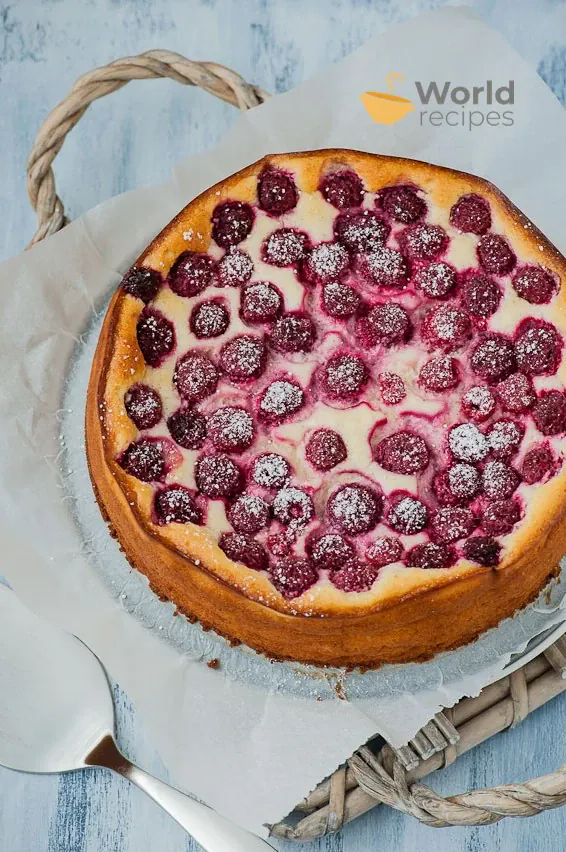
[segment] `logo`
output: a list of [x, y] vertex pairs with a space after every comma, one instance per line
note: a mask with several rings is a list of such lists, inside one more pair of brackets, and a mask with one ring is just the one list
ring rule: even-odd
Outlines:
[[[449, 81], [442, 82], [430, 81], [426, 83], [414, 81], [415, 93], [414, 101], [394, 95], [395, 84], [404, 80], [404, 74], [390, 72], [386, 79], [387, 92], [366, 92], [360, 96], [367, 112], [376, 123], [391, 125], [399, 121], [410, 113], [416, 112], [421, 126], [473, 129], [485, 125], [493, 127], [514, 125], [514, 111], [506, 108], [515, 104], [515, 87], [514, 80], [510, 80], [504, 85], [497, 86], [492, 80], [486, 80], [484, 85], [469, 87], [456, 85]], [[416, 109], [415, 104], [419, 103], [428, 109]]]
[[368, 113], [376, 123], [391, 125], [399, 121], [415, 109], [414, 105], [410, 100], [394, 95], [396, 81], [400, 82], [404, 81], [404, 75], [400, 73], [390, 72], [386, 78], [387, 93], [381, 92], [366, 92], [359, 97]]

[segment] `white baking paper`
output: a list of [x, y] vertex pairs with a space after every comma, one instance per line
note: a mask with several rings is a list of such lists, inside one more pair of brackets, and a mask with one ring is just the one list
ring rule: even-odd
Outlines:
[[[89, 643], [129, 694], [151, 730], [173, 782], [253, 831], [265, 833], [264, 825], [278, 821], [323, 778], [372, 735], [381, 733], [397, 746], [408, 740], [442, 705], [451, 705], [464, 694], [476, 694], [531, 637], [561, 620], [562, 587], [558, 584], [551, 595], [469, 647], [421, 665], [390, 667], [366, 675], [319, 671], [287, 664], [271, 664], [246, 649], [229, 649], [223, 640], [188, 623], [150, 593], [143, 578], [128, 567], [97, 513], [86, 472], [82, 433], [84, 398], [90, 359], [108, 296], [135, 257], [180, 208], [207, 186], [267, 153], [337, 146], [412, 157], [476, 173], [492, 180], [565, 252], [566, 217], [562, 188], [566, 174], [566, 119], [562, 107], [540, 79], [502, 39], [465, 8], [442, 10], [396, 26], [324, 73], [240, 117], [217, 149], [181, 163], [166, 186], [127, 193], [95, 208], [59, 233], [1, 267], [2, 315], [0, 393], [0, 526], [3, 572], [26, 604]], [[397, 94], [414, 99], [416, 81], [472, 87], [491, 79], [496, 87], [514, 81], [513, 126], [438, 127], [420, 122], [420, 109], [392, 127], [373, 123], [358, 98], [365, 90], [384, 90], [386, 76], [392, 71], [406, 76]], [[204, 663], [216, 656], [222, 667], [213, 671]]]

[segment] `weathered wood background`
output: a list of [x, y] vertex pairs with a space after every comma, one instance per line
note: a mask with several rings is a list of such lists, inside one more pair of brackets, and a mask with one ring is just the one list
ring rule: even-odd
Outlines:
[[[343, 56], [394, 21], [443, 4], [438, 2], [390, 0], [13, 0], [0, 6], [0, 257], [7, 257], [20, 251], [34, 231], [34, 219], [25, 194], [25, 160], [39, 124], [80, 73], [118, 57], [164, 46], [193, 58], [216, 60], [238, 70], [247, 78], [272, 91], [284, 91]], [[213, 145], [235, 118], [233, 110], [201, 92], [183, 88], [171, 81], [135, 83], [92, 108], [69, 138], [56, 167], [59, 188], [71, 218], [116, 193], [167, 179], [172, 162]], [[139, 792], [101, 770], [64, 777], [36, 777], [0, 770], [0, 851], [5, 852], [196, 852], [197, 848], [173, 822]], [[312, 852], [408, 852], [418, 848], [437, 852], [490, 851], [552, 852], [566, 848], [566, 808], [526, 820], [505, 821], [493, 827], [445, 830], [430, 829], [383, 807], [346, 828], [341, 834], [311, 845]], [[565, 703], [562, 697], [530, 718], [522, 726], [479, 748], [432, 781], [438, 791], [455, 792], [525, 779], [554, 769], [566, 759]], [[566, 4], [560, 0], [484, 0], [472, 4], [489, 23], [498, 28], [537, 70], [564, 103], [566, 99]], [[116, 688], [120, 738], [127, 753], [149, 770], [164, 775], [164, 770], [127, 697]]]

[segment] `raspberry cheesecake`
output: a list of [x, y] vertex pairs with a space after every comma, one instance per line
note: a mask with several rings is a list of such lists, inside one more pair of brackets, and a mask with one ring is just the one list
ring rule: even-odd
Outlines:
[[94, 360], [87, 401], [86, 432], [89, 467], [98, 503], [131, 564], [148, 577], [152, 589], [191, 619], [276, 658], [348, 666], [419, 660], [470, 641], [532, 600], [554, 574], [566, 547], [565, 497], [566, 399], [565, 391], [566, 261], [539, 231], [491, 184], [472, 176], [419, 162], [340, 149], [267, 157], [199, 195], [164, 229], [126, 274], [109, 307]]

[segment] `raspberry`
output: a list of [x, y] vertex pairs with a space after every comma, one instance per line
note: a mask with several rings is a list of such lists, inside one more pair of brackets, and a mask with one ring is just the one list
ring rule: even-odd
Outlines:
[[227, 406], [217, 409], [208, 419], [207, 427], [209, 436], [216, 449], [226, 452], [242, 452], [252, 444], [255, 436], [254, 423], [252, 418], [246, 410], [240, 407]]
[[366, 316], [359, 319], [356, 328], [356, 332], [363, 345], [370, 347], [379, 343], [388, 347], [404, 341], [409, 337], [411, 326], [408, 314], [402, 306], [396, 303], [389, 302], [382, 304], [376, 305], [371, 308]]
[[400, 495], [392, 496], [392, 504], [387, 514], [386, 518], [387, 524], [398, 532], [408, 535], [416, 534], [421, 531], [427, 526], [429, 517], [428, 509], [421, 501], [401, 491]]
[[250, 335], [239, 335], [224, 344], [220, 352], [220, 367], [229, 377], [233, 381], [238, 382], [258, 378], [265, 371], [267, 356], [267, 351], [263, 339]]
[[466, 502], [473, 499], [478, 493], [480, 489], [481, 479], [479, 471], [470, 464], [462, 461], [451, 466], [447, 472], [447, 485], [450, 492], [455, 498]]
[[402, 401], [406, 396], [406, 391], [404, 383], [400, 376], [394, 373], [388, 371], [379, 374], [378, 379], [382, 399], [385, 404], [390, 405], [395, 405]]
[[366, 366], [358, 356], [350, 354], [340, 354], [332, 357], [324, 367], [323, 376], [323, 381], [327, 391], [333, 397], [342, 398], [354, 396], [358, 394], [368, 382], [369, 376]]
[[173, 375], [173, 382], [182, 398], [189, 403], [197, 402], [214, 393], [218, 380], [218, 372], [215, 366], [209, 358], [197, 351], [189, 351], [177, 361]]
[[488, 387], [479, 385], [471, 388], [466, 392], [462, 398], [462, 410], [467, 419], [477, 422], [483, 422], [489, 418], [495, 409], [496, 405], [496, 401], [492, 393]]
[[372, 566], [357, 559], [353, 559], [348, 562], [339, 570], [332, 575], [331, 580], [335, 587], [347, 593], [366, 591], [370, 589], [378, 575], [378, 571]]
[[314, 246], [301, 262], [300, 271], [301, 279], [308, 284], [315, 285], [338, 279], [347, 270], [350, 264], [350, 255], [344, 246], [337, 242], [324, 242]]
[[272, 508], [274, 516], [279, 522], [286, 526], [302, 526], [308, 523], [314, 514], [314, 508], [311, 497], [303, 490], [292, 486], [288, 486], [283, 488], [278, 492], [273, 501]]
[[380, 287], [402, 289], [407, 286], [409, 275], [409, 266], [407, 260], [399, 251], [386, 247], [372, 249], [367, 253], [360, 256], [357, 264], [359, 273], [371, 284]]
[[216, 206], [212, 216], [212, 237], [219, 246], [226, 248], [236, 245], [244, 240], [250, 233], [253, 225], [254, 215], [252, 207], [248, 204], [238, 201], [227, 201]]
[[290, 417], [303, 407], [305, 399], [304, 391], [296, 382], [285, 380], [276, 380], [266, 387], [260, 398], [259, 407], [259, 416], [267, 422], [278, 423]]
[[167, 426], [172, 437], [182, 448], [193, 450], [199, 449], [203, 444], [206, 438], [207, 432], [206, 418], [194, 409], [187, 410], [178, 410], [169, 417], [167, 421]]
[[227, 557], [233, 561], [242, 563], [251, 569], [259, 571], [267, 569], [268, 565], [268, 558], [263, 546], [248, 535], [233, 533], [223, 533], [220, 538], [219, 543], [220, 549], [225, 553]]
[[481, 265], [486, 272], [498, 275], [504, 275], [510, 272], [516, 264], [516, 257], [505, 238], [497, 234], [488, 233], [480, 238], [477, 249], [478, 257]]
[[397, 562], [401, 559], [403, 552], [403, 547], [399, 539], [390, 537], [380, 537], [375, 539], [366, 551], [366, 558], [370, 563], [376, 567], [382, 567]]
[[358, 175], [351, 170], [343, 170], [331, 172], [324, 176], [320, 184], [319, 189], [326, 201], [336, 208], [341, 210], [346, 208], [359, 207], [363, 200], [364, 194], [364, 190], [362, 182]]
[[290, 600], [300, 596], [318, 581], [318, 575], [315, 569], [308, 560], [295, 557], [287, 557], [274, 565], [271, 569], [271, 580], [276, 589], [281, 593], [284, 598]]
[[273, 216], [280, 216], [295, 208], [298, 200], [298, 191], [293, 177], [289, 174], [278, 169], [268, 168], [261, 173], [258, 182], [258, 199], [260, 208]]
[[436, 543], [450, 543], [469, 536], [476, 526], [476, 519], [469, 509], [457, 507], [447, 507], [438, 511], [433, 518], [431, 524], [432, 537]]
[[423, 470], [429, 465], [429, 453], [426, 443], [420, 436], [408, 431], [401, 431], [384, 438], [377, 446], [374, 453], [376, 462], [384, 469], [394, 473], [407, 474], [414, 474]]
[[242, 490], [243, 480], [241, 470], [229, 456], [222, 454], [200, 456], [195, 465], [195, 481], [200, 492], [211, 499], [217, 499], [221, 497], [230, 497]]
[[554, 466], [554, 459], [550, 448], [546, 445], [541, 445], [530, 450], [524, 456], [521, 468], [521, 473], [524, 481], [531, 485], [541, 481]]
[[538, 266], [525, 266], [515, 274], [512, 284], [515, 290], [520, 297], [532, 304], [545, 304], [551, 301], [559, 286], [559, 282], [557, 282], [550, 272]]
[[342, 462], [347, 458], [347, 448], [341, 436], [336, 432], [330, 429], [322, 428], [316, 430], [309, 439], [305, 449], [305, 454], [307, 459], [314, 468], [320, 471], [326, 471], [330, 470]]
[[202, 302], [194, 307], [191, 313], [189, 325], [192, 332], [198, 339], [214, 338], [223, 335], [228, 328], [230, 321], [230, 316], [229, 312], [222, 302], [216, 299]]
[[518, 450], [524, 435], [524, 428], [519, 424], [511, 420], [497, 420], [491, 427], [487, 434], [487, 439], [493, 456], [498, 459], [506, 459], [515, 454]]
[[270, 337], [270, 342], [273, 348], [283, 353], [298, 352], [311, 352], [316, 338], [316, 328], [311, 318], [304, 312], [296, 311], [288, 313], [275, 321]]
[[484, 434], [473, 424], [466, 423], [451, 427], [448, 438], [448, 442], [450, 450], [455, 458], [465, 462], [478, 462], [487, 456], [489, 449], [489, 444]]
[[262, 249], [262, 257], [265, 262], [278, 267], [287, 267], [297, 263], [305, 256], [310, 244], [307, 234], [296, 229], [290, 228], [281, 228], [271, 233], [264, 242]]
[[405, 229], [399, 236], [399, 241], [403, 250], [412, 258], [416, 259], [433, 260], [446, 249], [448, 242], [448, 238], [445, 231], [439, 226], [426, 224], [419, 224]]
[[167, 471], [162, 441], [150, 438], [144, 438], [130, 444], [120, 458], [119, 463], [125, 472], [144, 482], [161, 481], [165, 476]]
[[535, 424], [541, 433], [548, 436], [555, 435], [566, 431], [566, 398], [564, 394], [556, 390], [552, 390], [547, 392], [543, 392], [535, 404], [533, 411], [533, 417]]
[[122, 280], [121, 285], [123, 290], [127, 293], [142, 300], [146, 304], [153, 300], [157, 294], [162, 284], [162, 277], [159, 272], [147, 267], [132, 267], [126, 274]]
[[233, 247], [226, 251], [222, 258], [218, 262], [217, 269], [219, 284], [224, 287], [237, 287], [246, 284], [250, 279], [253, 273], [254, 265], [249, 255], [245, 252]]
[[327, 510], [329, 518], [342, 532], [352, 535], [358, 535], [369, 531], [375, 527], [381, 518], [383, 501], [381, 495], [368, 486], [356, 484], [348, 484], [340, 487], [330, 497], [327, 504]]
[[168, 277], [168, 282], [172, 291], [182, 297], [192, 297], [197, 295], [213, 283], [214, 279], [214, 263], [210, 255], [188, 251], [180, 255], [170, 269]]
[[334, 232], [335, 238], [353, 252], [366, 252], [384, 246], [390, 233], [390, 226], [372, 211], [365, 209], [364, 210], [343, 212], [334, 221]]
[[234, 529], [239, 533], [252, 534], [256, 533], [268, 525], [269, 517], [269, 506], [261, 497], [249, 494], [243, 494], [231, 505], [227, 513], [228, 519]]
[[482, 473], [482, 488], [485, 495], [491, 499], [500, 500], [511, 496], [520, 484], [520, 476], [515, 470], [503, 462], [499, 461], [489, 461], [486, 464]]
[[355, 556], [355, 552], [353, 547], [349, 541], [342, 536], [336, 533], [327, 533], [307, 541], [307, 550], [312, 561], [317, 568], [331, 571], [335, 571], [343, 567], [344, 564]]
[[432, 569], [441, 569], [449, 567], [453, 564], [455, 560], [453, 552], [448, 548], [441, 544], [431, 543], [416, 545], [408, 554], [407, 561], [408, 566], [427, 570]]
[[501, 547], [496, 540], [490, 537], [478, 535], [467, 540], [464, 545], [464, 553], [467, 559], [471, 561], [486, 567], [494, 567], [499, 564], [500, 558]]
[[240, 313], [243, 320], [251, 324], [268, 322], [274, 320], [281, 312], [283, 308], [283, 299], [279, 290], [269, 282], [253, 282], [244, 287], [241, 297], [241, 306]]
[[521, 373], [516, 373], [511, 375], [498, 384], [496, 389], [500, 400], [504, 409], [513, 413], [523, 413], [532, 407], [536, 401], [536, 395], [531, 380]]
[[527, 319], [522, 322], [517, 330], [515, 340], [515, 350], [518, 367], [520, 371], [530, 376], [546, 374], [554, 374], [557, 370], [562, 356], [562, 343], [560, 335], [552, 324], [539, 320]]
[[181, 485], [174, 484], [157, 492], [154, 503], [155, 513], [159, 524], [178, 523], [185, 523], [202, 524], [202, 513], [190, 491]]
[[441, 305], [434, 308], [427, 313], [422, 323], [421, 332], [423, 339], [429, 342], [432, 346], [444, 348], [448, 351], [461, 347], [470, 338], [472, 331], [471, 323], [466, 313], [449, 305]]
[[464, 310], [476, 317], [483, 319], [490, 316], [496, 312], [498, 308], [502, 297], [502, 293], [498, 285], [488, 277], [482, 274], [474, 274], [466, 279], [462, 287], [462, 306]]
[[274, 453], [265, 453], [256, 457], [253, 464], [251, 475], [254, 482], [258, 485], [268, 488], [280, 488], [284, 486], [291, 474], [290, 466], [287, 460], [283, 457]]
[[486, 233], [491, 227], [491, 213], [489, 203], [487, 200], [476, 194], [469, 194], [460, 197], [451, 209], [450, 214], [450, 221], [453, 226], [461, 232], [482, 235]]
[[459, 382], [459, 376], [457, 367], [458, 363], [456, 360], [448, 356], [445, 356], [433, 359], [424, 364], [419, 373], [419, 382], [428, 389], [435, 392], [439, 392], [456, 387]]
[[456, 274], [453, 268], [448, 264], [441, 261], [433, 262], [421, 267], [417, 272], [415, 276], [415, 286], [431, 298], [444, 298], [453, 290], [456, 283]]
[[359, 293], [353, 288], [348, 285], [337, 282], [328, 282], [323, 286], [322, 295], [322, 304], [325, 311], [331, 316], [335, 318], [343, 318], [348, 317], [356, 313], [361, 301]]
[[489, 535], [497, 536], [509, 534], [516, 523], [520, 520], [521, 512], [519, 505], [515, 500], [500, 500], [487, 506], [483, 512], [481, 525], [484, 531]]
[[517, 366], [513, 344], [503, 335], [495, 334], [485, 338], [477, 345], [472, 354], [470, 363], [473, 371], [487, 381], [494, 383], [503, 380], [516, 370]]
[[161, 419], [162, 415], [162, 404], [160, 395], [156, 390], [146, 385], [140, 384], [136, 384], [129, 388], [124, 397], [124, 405], [129, 418], [133, 421], [134, 425], [140, 430], [153, 428]]
[[384, 189], [380, 194], [380, 200], [383, 210], [393, 219], [404, 224], [413, 224], [424, 217], [427, 211], [427, 206], [423, 199], [419, 196], [415, 190], [408, 186], [392, 186]]
[[138, 344], [147, 365], [157, 368], [174, 349], [176, 341], [173, 324], [158, 310], [146, 308], [139, 317], [136, 330]]

